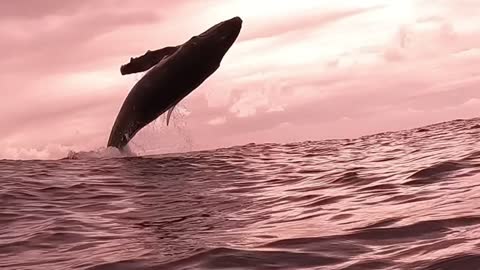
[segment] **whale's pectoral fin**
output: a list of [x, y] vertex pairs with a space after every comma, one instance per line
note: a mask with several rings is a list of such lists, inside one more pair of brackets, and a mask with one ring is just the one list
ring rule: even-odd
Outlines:
[[169, 121], [172, 113], [175, 107], [175, 106], [179, 103], [175, 104], [169, 109], [167, 113], [167, 117], [166, 122], [167, 126], [169, 125]]
[[159, 63], [162, 59], [169, 56], [175, 52], [180, 46], [170, 46], [158, 50], [152, 51], [148, 50], [145, 54], [136, 58], [131, 57], [130, 62], [121, 66], [120, 71], [122, 75], [125, 75], [133, 73], [142, 72], [147, 70]]

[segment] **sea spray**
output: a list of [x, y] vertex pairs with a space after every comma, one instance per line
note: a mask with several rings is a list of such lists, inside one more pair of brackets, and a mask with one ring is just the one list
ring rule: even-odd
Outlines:
[[118, 148], [110, 147], [102, 147], [94, 150], [88, 151], [70, 151], [64, 159], [102, 159], [115, 158], [130, 157], [134, 157], [138, 155], [135, 152], [131, 150], [128, 144], [121, 152]]
[[176, 106], [171, 116], [171, 120], [168, 126], [166, 124], [166, 114], [164, 114], [155, 120], [149, 125], [142, 129], [129, 143], [133, 151], [139, 155], [149, 155], [160, 154], [168, 152], [183, 152], [192, 151], [194, 146], [193, 138], [188, 127], [187, 117], [188, 117], [190, 113], [187, 108], [186, 102], [182, 100], [182, 103]]

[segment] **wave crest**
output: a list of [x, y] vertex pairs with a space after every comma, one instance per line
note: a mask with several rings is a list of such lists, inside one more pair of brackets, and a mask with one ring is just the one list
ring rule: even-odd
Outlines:
[[69, 151], [67, 155], [64, 159], [70, 159], [74, 160], [83, 159], [106, 159], [115, 158], [134, 157], [138, 156], [128, 147], [126, 147], [122, 150], [112, 147], [103, 147], [96, 150], [88, 151]]

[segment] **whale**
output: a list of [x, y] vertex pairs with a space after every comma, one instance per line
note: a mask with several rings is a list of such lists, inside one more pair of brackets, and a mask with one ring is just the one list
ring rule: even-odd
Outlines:
[[158, 50], [148, 51], [143, 55], [135, 58], [131, 58], [129, 63], [120, 66], [120, 74], [125, 75], [147, 71], [143, 77], [133, 86], [124, 101], [113, 124], [108, 141], [107, 147], [114, 147], [122, 150], [139, 131], [167, 111], [167, 126], [174, 107], [207, 79], [219, 68], [223, 58], [239, 36], [242, 26], [242, 19], [237, 16], [216, 24], [200, 34], [192, 37], [183, 44], [176, 46], [169, 46]]

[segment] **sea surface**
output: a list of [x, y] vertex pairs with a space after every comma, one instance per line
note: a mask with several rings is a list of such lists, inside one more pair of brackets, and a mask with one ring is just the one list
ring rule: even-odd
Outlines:
[[287, 144], [253, 144], [216, 150], [157, 156], [110, 158], [79, 157], [61, 160], [0, 161], [0, 270], [38, 269], [128, 270], [133, 269], [438, 269], [480, 269], [480, 119], [447, 122], [406, 131], [384, 133], [353, 139], [303, 142]]

